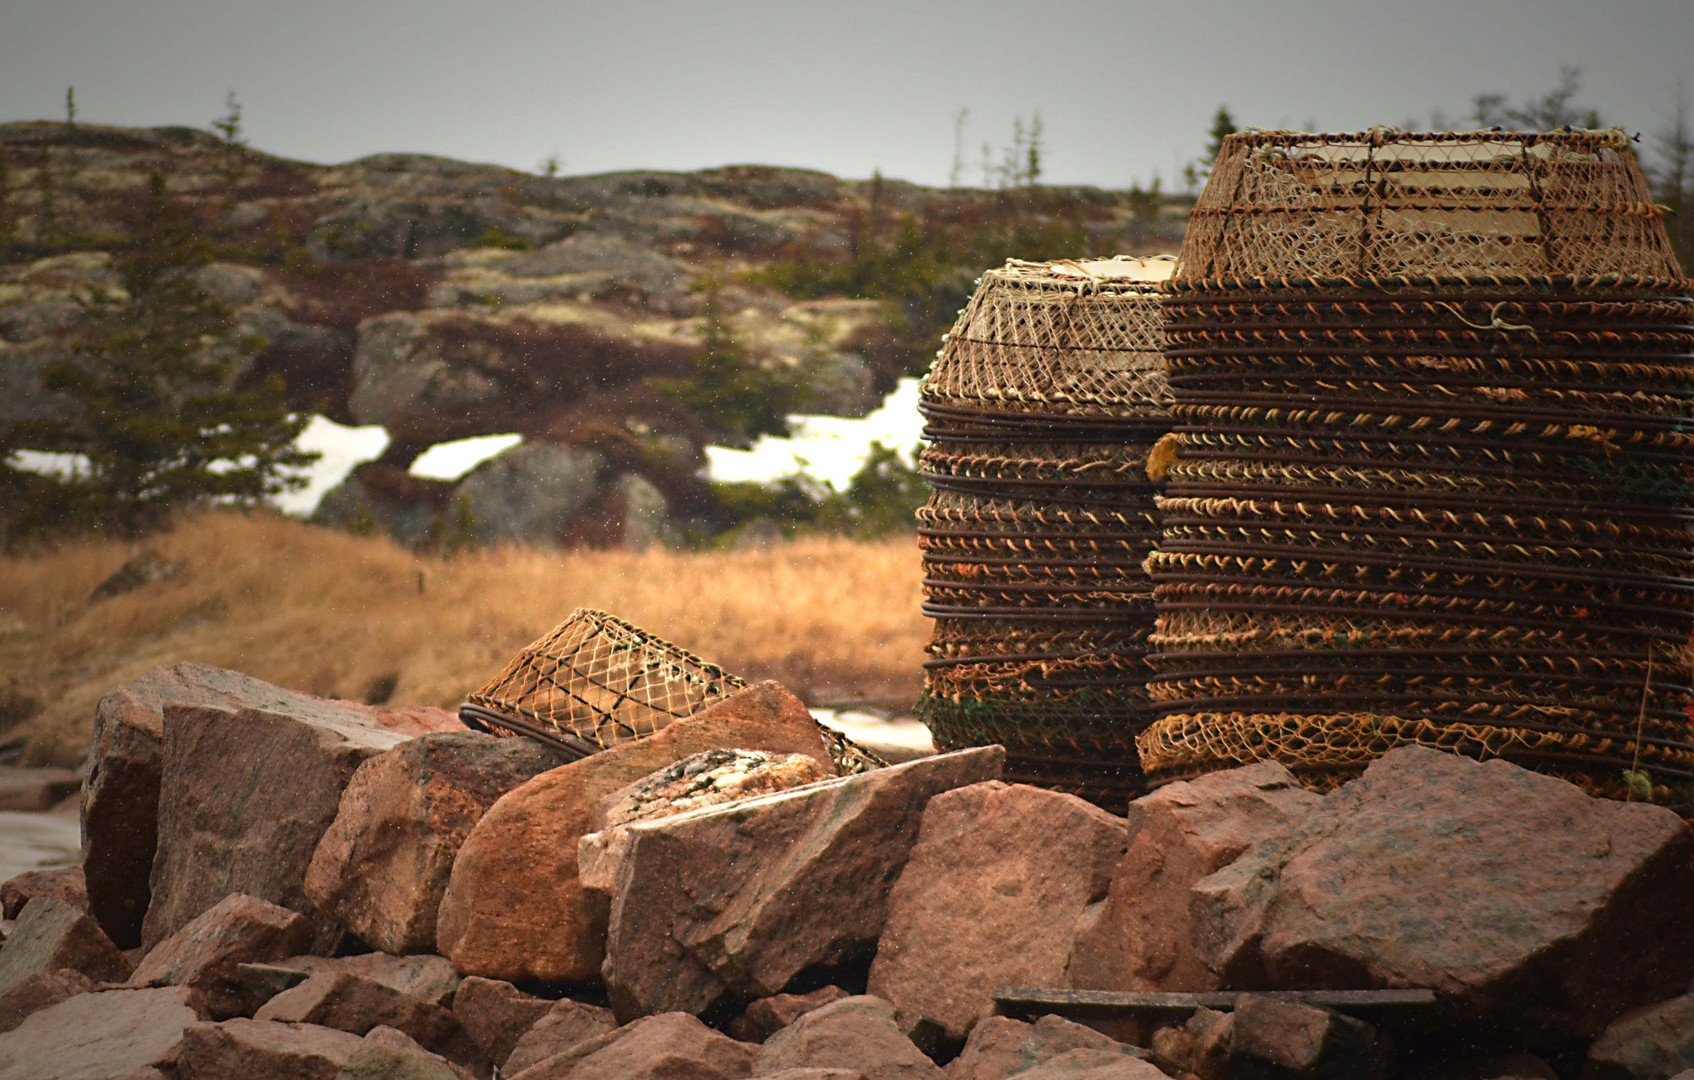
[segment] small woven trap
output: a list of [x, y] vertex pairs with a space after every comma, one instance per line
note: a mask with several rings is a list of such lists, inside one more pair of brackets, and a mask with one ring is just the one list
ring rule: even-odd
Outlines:
[[1227, 137], [1164, 296], [1166, 358], [1180, 452], [1159, 503], [1162, 538], [1148, 562], [1158, 614], [1147, 692], [1158, 718], [1138, 741], [1149, 776], [1158, 783], [1270, 757], [1315, 787], [1335, 787], [1393, 746], [1416, 742], [1481, 757], [1499, 756], [1576, 781], [1596, 794], [1623, 797], [1647, 780], [1660, 798], [1694, 782], [1689, 637], [1694, 617], [1694, 307], [1626, 138], [1617, 132], [1412, 134], [1380, 130], [1352, 136], [1262, 132]]
[[1113, 259], [1035, 263], [1013, 261], [985, 274], [923, 384], [926, 448], [919, 463], [933, 494], [917, 516], [924, 567], [924, 613], [935, 620], [919, 715], [944, 750], [998, 742], [1007, 749], [1006, 778], [1079, 794], [1116, 811], [1144, 786], [1133, 738], [1150, 722], [1144, 656], [1153, 618], [1152, 593], [1142, 564], [1157, 537], [1147, 459], [1169, 424], [1157, 286], [1172, 270], [1170, 260]]
[[[646, 737], [748, 686], [746, 681], [676, 645], [605, 612], [583, 608], [517, 654], [504, 670], [460, 707], [460, 719], [469, 727], [502, 736], [524, 736], [544, 742], [576, 758]], [[860, 772], [886, 764], [837, 732], [819, 724], [832, 758], [841, 772]]]

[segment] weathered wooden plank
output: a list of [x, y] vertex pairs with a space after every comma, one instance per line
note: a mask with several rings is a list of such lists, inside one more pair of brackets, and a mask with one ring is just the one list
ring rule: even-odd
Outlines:
[[1440, 1000], [1433, 990], [1421, 989], [1236, 991], [1188, 993], [1167, 992], [1123, 992], [1011, 987], [994, 991], [995, 1011], [1000, 1015], [1021, 1019], [1053, 1014], [1073, 1018], [1180, 1021], [1201, 1008], [1232, 1012], [1238, 999], [1244, 992], [1362, 1015], [1415, 1012], [1437, 1008]]

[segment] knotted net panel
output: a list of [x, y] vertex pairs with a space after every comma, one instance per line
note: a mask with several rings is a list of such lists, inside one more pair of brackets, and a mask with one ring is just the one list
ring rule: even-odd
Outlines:
[[1511, 276], [1585, 278], [1614, 275], [1667, 279], [1680, 276], [1662, 221], [1664, 210], [1654, 203], [1626, 136], [1622, 131], [1418, 133], [1381, 128], [1362, 133], [1328, 134], [1276, 131], [1225, 136], [1212, 173], [1193, 210], [1179, 261], [1178, 278], [1219, 281], [1414, 276], [1447, 277]]

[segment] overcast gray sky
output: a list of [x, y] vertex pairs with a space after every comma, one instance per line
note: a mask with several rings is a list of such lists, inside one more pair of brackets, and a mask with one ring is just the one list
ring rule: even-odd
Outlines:
[[954, 156], [954, 115], [968, 107], [966, 182], [980, 182], [980, 144], [1009, 142], [1014, 117], [1040, 113], [1045, 127], [1046, 180], [1118, 187], [1174, 172], [1201, 149], [1211, 112], [1226, 103], [1243, 125], [1354, 129], [1427, 117], [1437, 107], [1458, 118], [1476, 93], [1497, 90], [1517, 99], [1552, 89], [1564, 64], [1583, 68], [1583, 101], [1614, 123], [1651, 132], [1668, 118], [1680, 77], [1694, 97], [1694, 0], [1426, 0], [1277, 3], [1042, 2], [906, 3], [608, 2], [487, 0], [483, 3], [139, 0], [4, 0], [0, 10], [0, 119], [61, 119], [65, 86], [74, 84], [82, 120], [135, 125], [207, 125], [234, 89], [253, 146], [291, 157], [333, 163], [380, 151], [418, 151], [534, 169], [552, 152], [570, 173], [632, 168], [685, 169], [746, 162], [814, 167], [849, 177], [884, 175], [944, 184]]

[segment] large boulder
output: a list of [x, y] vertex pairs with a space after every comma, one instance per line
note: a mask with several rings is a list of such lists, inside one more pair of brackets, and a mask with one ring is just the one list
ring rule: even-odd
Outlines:
[[[32, 1014], [14, 1029], [0, 1036], [0, 1080], [114, 1080], [152, 1068], [169, 1068], [178, 1062], [186, 1030], [200, 1021], [191, 1003], [193, 992], [185, 987], [81, 994]], [[261, 1073], [236, 1074], [256, 1077]]]
[[1611, 1024], [1592, 1045], [1582, 1072], [1582, 1080], [1662, 1080], [1694, 1068], [1694, 994], [1688, 994], [1626, 1013]]
[[856, 1070], [868, 1080], [942, 1080], [943, 1072], [899, 1029], [891, 1004], [873, 996], [851, 996], [807, 1013], [769, 1038], [759, 1049], [754, 1074], [763, 1075], [794, 1068], [831, 1068]]
[[304, 879], [305, 894], [320, 912], [333, 918], [372, 947], [394, 954], [434, 952], [436, 916], [456, 854], [477, 821], [499, 797], [534, 776], [563, 763], [562, 754], [529, 739], [503, 739], [471, 730], [422, 736], [373, 757], [360, 766], [342, 795], [335, 819], [318, 844]]
[[581, 837], [592, 830], [601, 799], [665, 766], [702, 751], [725, 747], [806, 754], [828, 767], [829, 759], [815, 722], [800, 701], [774, 684], [759, 684], [645, 737], [536, 776], [500, 798], [478, 822], [458, 851], [437, 920], [437, 946], [463, 974], [520, 982], [588, 982], [598, 978], [605, 953], [607, 902], [605, 895], [583, 888], [578, 875], [577, 852]]
[[1105, 902], [1090, 909], [1078, 926], [1065, 984], [1080, 989], [1195, 992], [1220, 988], [1219, 980], [1195, 951], [1189, 918], [1190, 889], [1196, 882], [1229, 864], [1256, 843], [1287, 835], [1322, 798], [1300, 787], [1283, 765], [1269, 761], [1167, 785], [1128, 805], [1129, 848], [1115, 870]]
[[603, 976], [619, 1018], [676, 1010], [701, 1013], [730, 993], [763, 997], [783, 991], [793, 977], [808, 966], [839, 964], [867, 956], [884, 929], [890, 889], [907, 862], [925, 806], [939, 793], [997, 777], [1005, 759], [1001, 747], [983, 747], [946, 754], [633, 826], [617, 874]]
[[293, 697], [266, 705], [166, 705], [157, 843], [150, 883], [151, 898], [142, 929], [143, 943], [152, 947], [231, 893], [243, 893], [299, 911], [314, 919], [317, 949], [327, 949], [339, 939], [341, 928], [317, 913], [304, 891], [305, 872], [321, 837], [335, 818], [342, 792], [360, 763], [402, 742], [405, 738], [372, 722], [369, 711], [317, 699]]
[[96, 982], [120, 982], [129, 976], [132, 965], [85, 912], [50, 897], [37, 897], [26, 904], [0, 952], [0, 994], [35, 975], [45, 975], [63, 969], [73, 970]]
[[1076, 924], [1089, 905], [1104, 899], [1108, 881], [1128, 842], [1125, 821], [1076, 797], [1031, 786], [992, 781], [941, 793], [929, 802], [915, 846], [888, 899], [888, 916], [869, 975], [868, 991], [893, 1003], [908, 1031], [922, 1024], [956, 1046], [993, 1007], [992, 991], [1001, 986], [1060, 986], [1071, 953]]
[[604, 483], [605, 457], [593, 449], [537, 440], [520, 444], [475, 467], [458, 485], [457, 496], [469, 510], [477, 539], [485, 544], [506, 542], [545, 546], [555, 545], [584, 511], [601, 496]]
[[439, 537], [444, 524], [453, 520], [453, 485], [444, 481], [414, 477], [400, 464], [380, 460], [359, 464], [341, 482], [324, 494], [310, 517], [311, 523], [361, 532], [374, 527], [402, 545], [421, 547]]
[[271, 1022], [248, 1019], [234, 1019], [219, 1023], [202, 1023], [189, 1026], [183, 1034], [177, 1074], [179, 1080], [230, 1080], [234, 1078], [285, 1077], [289, 1080], [335, 1080], [361, 1046], [361, 1039], [349, 1033], [315, 1025]]
[[235, 894], [225, 898], [153, 948], [136, 968], [129, 981], [134, 987], [187, 986], [201, 993], [206, 1012], [214, 1019], [225, 1019], [246, 1013], [247, 994], [238, 972], [239, 965], [283, 959], [298, 954], [310, 945], [313, 934], [312, 923], [298, 912], [245, 895]]
[[600, 1037], [582, 1043], [509, 1076], [513, 1080], [631, 1080], [641, 1077], [698, 1080], [740, 1080], [751, 1074], [756, 1048], [714, 1032], [691, 1014], [671, 1013], [644, 1018]]
[[1393, 750], [1309, 812], [1287, 839], [1258, 846], [1194, 886], [1194, 934], [1210, 966], [1229, 984], [1247, 988], [1428, 987], [1447, 995], [1470, 1017], [1535, 1038], [1593, 1037], [1624, 1010], [1680, 993], [1694, 974], [1694, 921], [1687, 917], [1689, 896], [1694, 895], [1694, 834], [1677, 815], [1661, 807], [1593, 799], [1571, 784], [1496, 759], [1483, 762], [1419, 746]]
[[142, 943], [142, 924], [150, 902], [149, 882], [155, 854], [164, 738], [164, 711], [169, 706], [193, 706], [220, 711], [230, 718], [245, 708], [280, 713], [326, 709], [344, 717], [360, 716], [373, 725], [409, 736], [458, 726], [456, 719], [442, 710], [388, 709], [329, 702], [283, 689], [235, 672], [198, 663], [180, 663], [155, 670], [106, 694], [97, 705], [90, 767], [82, 810], [83, 845], [90, 911], [119, 948], [131, 948]]

